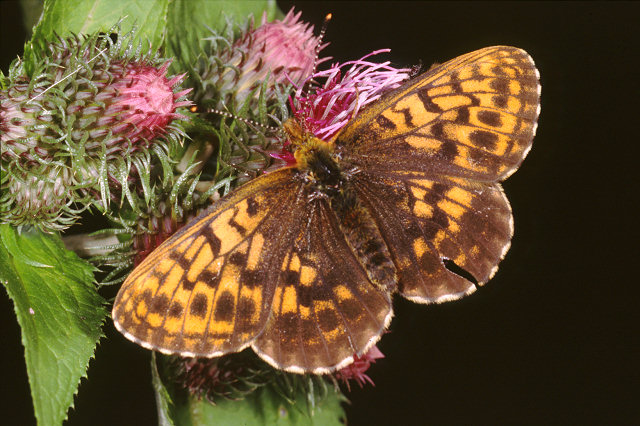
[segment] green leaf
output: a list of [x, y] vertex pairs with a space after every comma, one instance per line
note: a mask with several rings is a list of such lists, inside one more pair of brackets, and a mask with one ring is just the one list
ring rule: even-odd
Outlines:
[[107, 32], [120, 22], [120, 30], [123, 34], [128, 32], [135, 26], [137, 30], [135, 42], [142, 41], [146, 51], [147, 41], [154, 47], [158, 48], [163, 44], [166, 24], [166, 17], [170, 0], [148, 0], [142, 1], [120, 0], [46, 0], [42, 18], [34, 28], [34, 33], [31, 40], [25, 47], [25, 57], [27, 61], [31, 60], [31, 54], [36, 46], [40, 46], [45, 42], [53, 40], [55, 32], [62, 37], [67, 36], [71, 33], [80, 34], [91, 34], [97, 32]]
[[207, 27], [216, 30], [222, 30], [226, 24], [229, 17], [237, 22], [245, 22], [250, 16], [254, 17], [256, 24], [261, 22], [262, 14], [266, 11], [268, 20], [272, 20], [278, 12], [275, 0], [231, 1], [187, 0], [175, 0], [170, 6], [167, 25], [169, 32], [191, 36], [200, 41], [211, 34]]
[[13, 303], [20, 326], [36, 419], [43, 425], [54, 425], [61, 424], [71, 406], [81, 378], [86, 376], [89, 361], [93, 356], [97, 342], [103, 336], [101, 327], [107, 314], [103, 299], [96, 291], [93, 274], [94, 268], [72, 252], [66, 250], [58, 236], [32, 232], [19, 234], [15, 229], [7, 225], [0, 225], [0, 279]]
[[315, 406], [310, 408], [306, 393], [301, 390], [297, 392], [292, 405], [270, 384], [259, 388], [242, 400], [230, 400], [222, 399], [214, 405], [203, 399], [189, 397], [185, 403], [176, 406], [176, 426], [201, 426], [213, 424], [220, 425], [247, 425], [260, 424], [282, 426], [304, 425], [315, 426], [343, 425], [345, 416], [341, 404], [344, 400], [343, 395], [332, 386], [328, 386], [327, 393], [321, 400], [315, 401]]
[[44, 4], [44, 0], [20, 0], [21, 7], [22, 11], [23, 24], [25, 31], [28, 35], [31, 35], [33, 28], [37, 23], [42, 13]]

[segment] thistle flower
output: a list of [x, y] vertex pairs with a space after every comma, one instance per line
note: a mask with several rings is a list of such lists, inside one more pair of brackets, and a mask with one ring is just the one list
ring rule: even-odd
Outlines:
[[3, 176], [1, 181], [2, 193], [0, 200], [0, 219], [16, 226], [29, 225], [40, 225], [43, 220], [47, 220], [46, 229], [50, 231], [55, 230], [61, 230], [70, 225], [80, 211], [73, 208], [70, 201], [72, 194], [67, 184], [70, 180], [68, 169], [58, 164], [51, 164], [29, 170], [2, 169]]
[[[298, 22], [302, 12], [294, 13], [293, 7], [282, 21], [266, 22], [266, 12], [264, 13], [261, 26], [248, 36], [253, 38], [250, 49], [251, 54], [261, 54], [246, 65], [248, 69], [252, 68], [264, 78], [269, 70], [276, 82], [298, 84], [305, 80], [314, 70], [315, 53], [321, 40], [314, 36], [314, 27], [307, 23]], [[320, 63], [328, 58], [319, 60]]]
[[[183, 76], [166, 77], [168, 63], [149, 53], [135, 58], [132, 46], [125, 44], [131, 35], [120, 37], [118, 44], [111, 44], [98, 34], [90, 37], [58, 38], [56, 42], [48, 45], [36, 63], [34, 77], [30, 78], [21, 62], [14, 62], [10, 75], [15, 77], [9, 84], [8, 90], [0, 94], [0, 139], [3, 145], [1, 157], [3, 177], [2, 185], [3, 195], [0, 201], [0, 221], [15, 224], [32, 224], [49, 231], [63, 229], [72, 223], [77, 213], [100, 197], [103, 209], [109, 204], [111, 190], [120, 191], [128, 182], [136, 156], [147, 154], [142, 151], [155, 142], [168, 149], [168, 144], [178, 142], [184, 133], [173, 121], [184, 119], [176, 110], [191, 103], [182, 99], [189, 91], [177, 89]], [[134, 170], [138, 176], [151, 170]], [[38, 183], [37, 177], [44, 179], [47, 184]]]
[[380, 350], [374, 345], [364, 354], [360, 356], [354, 356], [354, 362], [338, 371], [335, 375], [337, 379], [342, 380], [350, 391], [350, 380], [354, 380], [362, 388], [367, 382], [375, 386], [375, 385], [371, 378], [365, 374], [365, 373], [373, 363], [375, 363], [377, 359], [385, 358]]
[[[191, 89], [174, 92], [183, 78], [185, 74], [168, 78], [166, 74], [170, 62], [165, 62], [160, 68], [138, 63], [130, 63], [124, 66], [114, 65], [111, 69], [113, 81], [95, 96], [96, 103], [104, 102], [104, 107], [98, 106], [78, 108], [78, 112], [82, 111], [82, 118], [96, 124], [90, 131], [94, 139], [103, 138], [110, 132], [112, 137], [104, 141], [108, 153], [113, 151], [122, 152], [122, 147], [117, 146], [124, 143], [131, 146], [131, 153], [147, 147], [151, 142], [168, 131], [167, 126], [174, 120], [183, 120], [188, 118], [176, 112], [177, 108], [188, 106], [192, 103], [185, 100], [180, 101]], [[95, 140], [87, 148], [100, 146], [103, 141]]]
[[[301, 124], [305, 130], [324, 140], [329, 140], [334, 136], [364, 107], [377, 99], [386, 92], [400, 86], [403, 81], [409, 78], [411, 69], [397, 69], [390, 66], [388, 61], [381, 63], [372, 62], [367, 59], [377, 54], [389, 52], [389, 49], [382, 49], [373, 52], [355, 61], [351, 61], [340, 64], [334, 64], [328, 69], [316, 73], [308, 78], [314, 81], [325, 79], [325, 83], [310, 93], [303, 93], [304, 85], [300, 85], [295, 94], [290, 100], [292, 114]], [[289, 149], [289, 143], [285, 142], [283, 149], [280, 153], [272, 153], [271, 156], [280, 160], [279, 166], [285, 165], [295, 165], [295, 159]]]
[[[191, 77], [196, 88], [193, 98], [202, 110], [214, 109], [227, 111], [235, 116], [263, 123], [269, 117], [286, 115], [289, 85], [302, 83], [312, 72], [315, 56], [321, 46], [321, 39], [313, 34], [313, 27], [300, 20], [301, 13], [291, 10], [283, 19], [267, 23], [265, 14], [258, 29], [250, 20], [241, 30], [230, 22], [223, 32], [214, 32], [209, 38], [210, 50], [197, 65]], [[281, 149], [282, 143], [280, 139], [256, 127], [249, 128], [244, 121], [233, 119], [228, 126], [220, 114], [210, 114], [206, 118], [223, 121], [220, 125], [213, 123], [215, 136], [206, 141], [216, 140], [219, 154], [212, 165], [218, 172], [213, 178], [215, 183], [228, 179], [229, 183], [223, 187], [225, 192], [262, 173], [272, 165], [273, 159], [270, 154]]]
[[372, 56], [391, 51], [387, 49], [382, 49], [373, 52], [358, 60], [332, 65], [329, 69], [315, 73], [310, 79], [314, 80], [325, 79], [325, 84], [310, 94], [303, 94], [303, 86], [299, 87], [291, 103], [293, 113], [307, 129], [317, 137], [328, 140], [347, 124], [350, 119], [356, 115], [360, 109], [379, 98], [384, 93], [400, 86], [403, 81], [410, 77], [410, 69], [396, 69], [390, 66], [388, 61], [381, 63], [376, 63], [366, 60]]

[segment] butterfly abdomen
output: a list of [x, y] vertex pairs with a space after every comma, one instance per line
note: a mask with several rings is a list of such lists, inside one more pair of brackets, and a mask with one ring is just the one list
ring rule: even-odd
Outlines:
[[356, 200], [356, 204], [344, 208], [340, 206], [341, 200], [337, 198], [332, 204], [340, 222], [340, 227], [349, 245], [372, 282], [385, 291], [394, 292], [398, 281], [396, 268], [391, 259], [392, 258], [376, 224], [367, 210]]

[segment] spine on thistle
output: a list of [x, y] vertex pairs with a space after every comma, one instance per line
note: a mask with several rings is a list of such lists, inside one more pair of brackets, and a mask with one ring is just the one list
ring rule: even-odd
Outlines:
[[[282, 138], [271, 129], [266, 130], [259, 126], [250, 126], [235, 117], [266, 124], [277, 124], [279, 120], [287, 117], [287, 104], [291, 88], [296, 89], [312, 73], [315, 55], [320, 49], [321, 39], [314, 35], [313, 26], [300, 20], [301, 13], [290, 10], [282, 20], [267, 22], [265, 14], [260, 25], [256, 27], [251, 19], [245, 25], [239, 25], [230, 20], [222, 31], [212, 30], [208, 46], [201, 52], [199, 62], [182, 65], [193, 69], [188, 78], [194, 87], [193, 98], [201, 117], [210, 127], [201, 135], [192, 135], [194, 141], [212, 146], [217, 155], [203, 168], [217, 170], [210, 180], [214, 185], [225, 179], [230, 183], [221, 187], [220, 195], [273, 167], [275, 162], [285, 164], [272, 154], [280, 152], [282, 145]], [[198, 160], [205, 164], [210, 160], [202, 149]]]

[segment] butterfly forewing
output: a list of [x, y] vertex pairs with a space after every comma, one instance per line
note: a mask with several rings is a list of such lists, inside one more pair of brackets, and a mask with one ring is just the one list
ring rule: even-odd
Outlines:
[[352, 120], [336, 138], [336, 145], [346, 147], [345, 158], [367, 171], [382, 170], [422, 171], [430, 175], [445, 175], [485, 181], [498, 181], [504, 179], [518, 167], [530, 149], [539, 112], [540, 87], [536, 68], [529, 55], [519, 48], [498, 46], [478, 50], [435, 67], [399, 88], [387, 94]]
[[360, 354], [376, 341], [392, 317], [389, 295], [373, 287], [340, 233], [326, 200], [318, 199], [311, 201], [305, 186], [293, 178], [294, 169], [283, 169], [254, 180], [214, 206], [152, 253], [125, 281], [114, 306], [114, 323], [127, 337], [152, 349], [189, 356], [216, 356], [252, 345], [256, 352], [275, 367], [296, 372], [326, 372], [351, 361], [354, 354]]
[[[221, 200], [159, 247], [126, 279], [115, 301], [113, 316], [116, 326], [129, 338], [145, 346], [167, 353], [178, 353], [184, 355], [213, 356], [242, 349], [263, 330], [270, 308], [287, 243], [288, 221], [295, 219], [296, 197], [300, 184], [292, 179], [292, 169], [282, 169], [253, 181]], [[282, 237], [284, 241], [274, 239], [274, 235]]]

